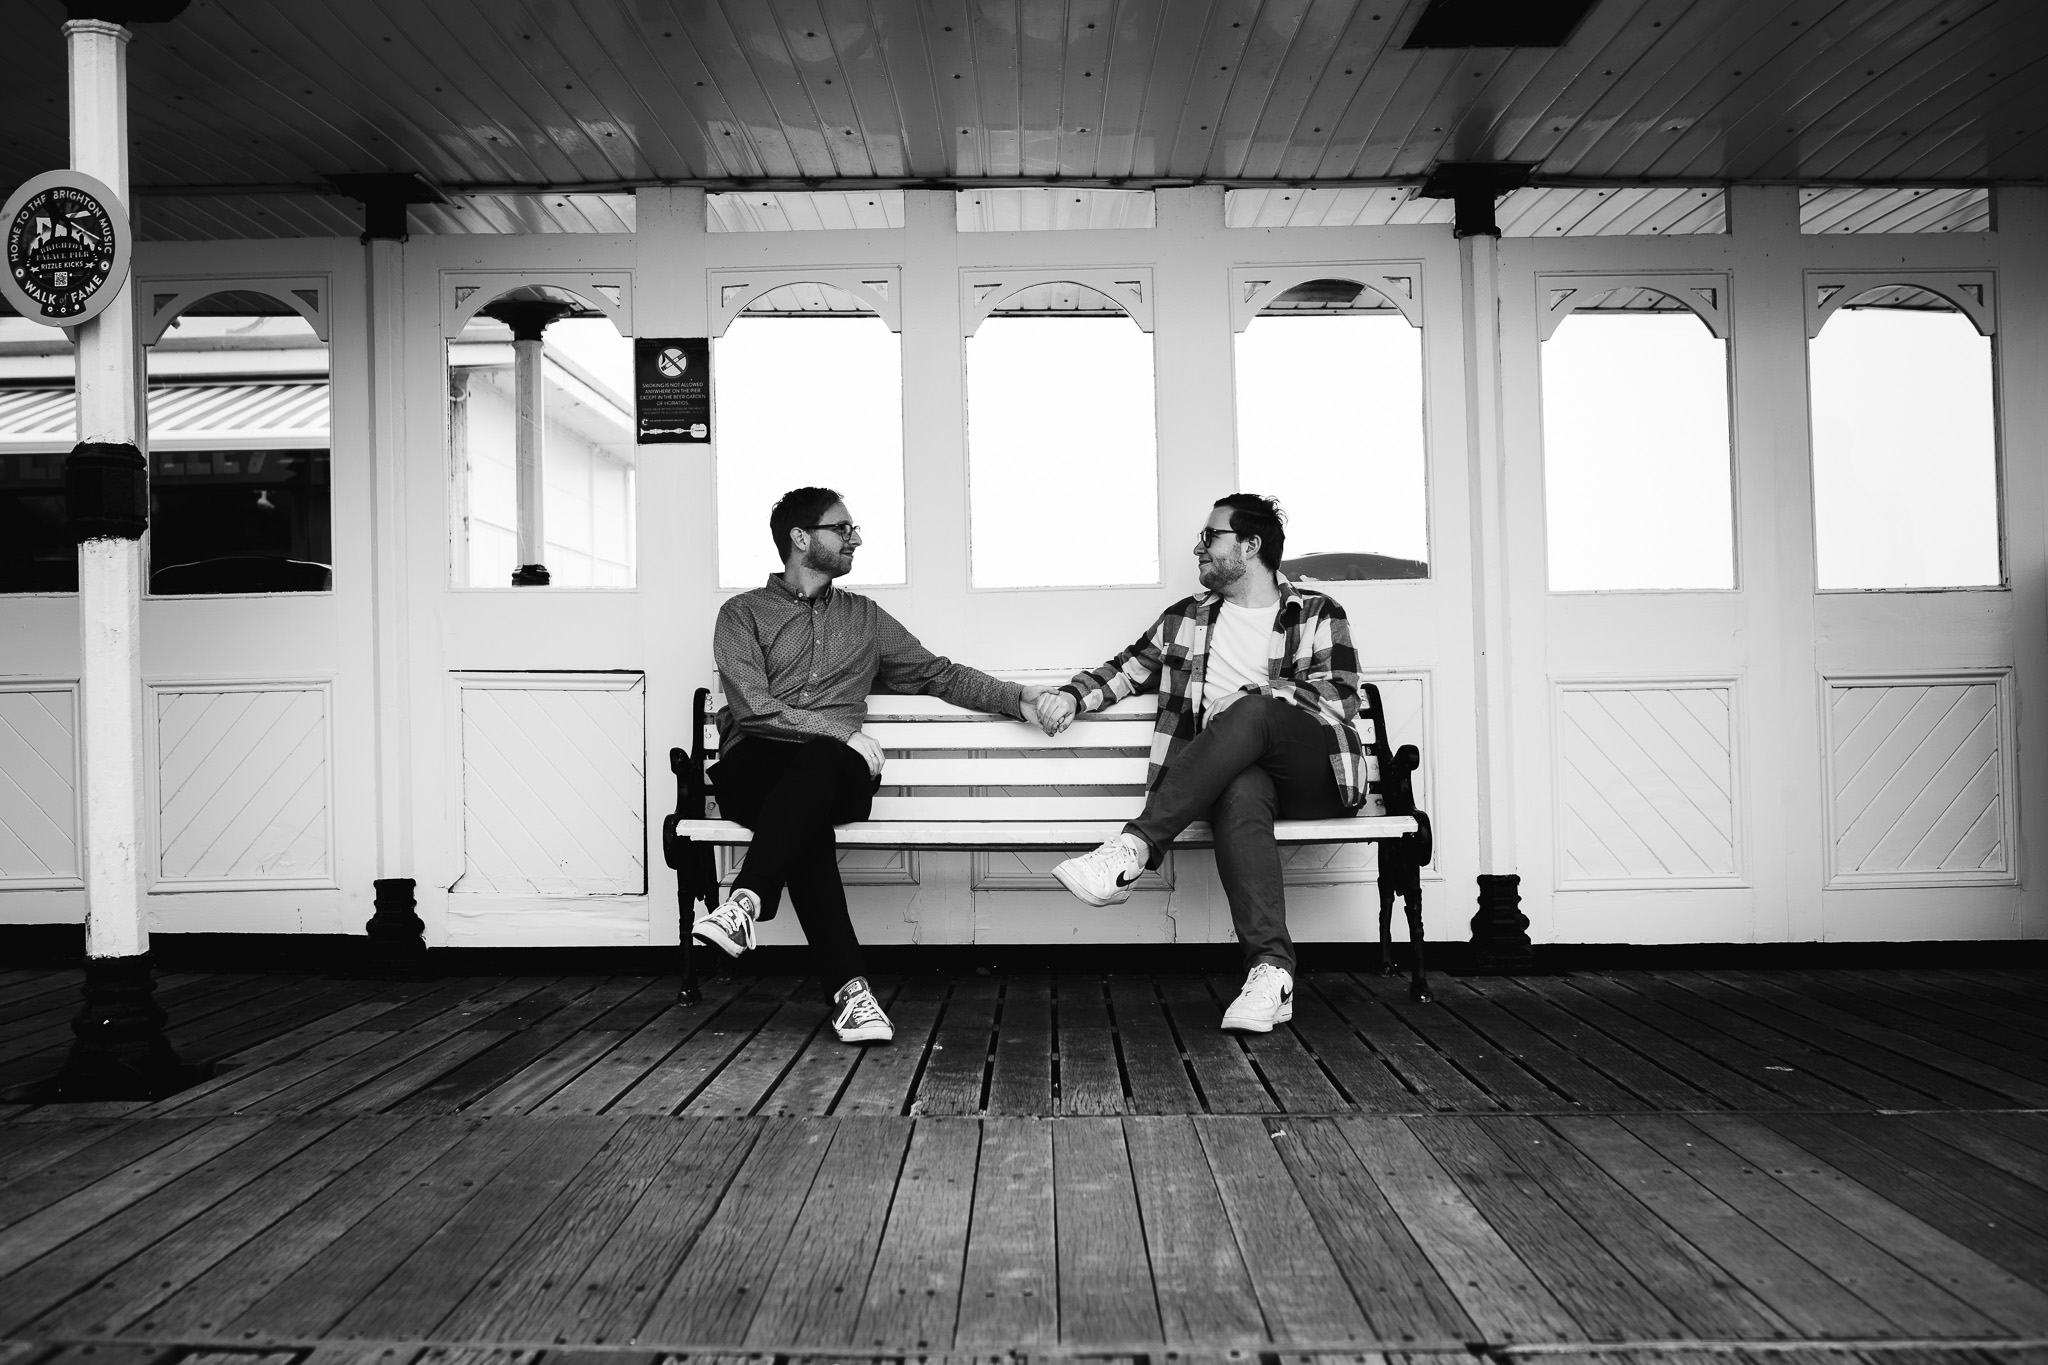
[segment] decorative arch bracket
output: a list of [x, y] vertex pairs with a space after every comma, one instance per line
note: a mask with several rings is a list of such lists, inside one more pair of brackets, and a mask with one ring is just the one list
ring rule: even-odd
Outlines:
[[1805, 307], [1808, 339], [1816, 339], [1835, 311], [1877, 290], [1892, 288], [1914, 288], [1938, 295], [1967, 317], [1980, 335], [1990, 337], [1996, 332], [1996, 303], [1993, 273], [1985, 270], [1963, 271], [1856, 270], [1852, 271], [1807, 271], [1805, 278]]
[[1290, 264], [1265, 267], [1239, 267], [1232, 270], [1232, 327], [1241, 334], [1268, 304], [1288, 290], [1315, 280], [1326, 279], [1350, 281], [1374, 292], [1400, 311], [1411, 327], [1422, 328], [1421, 262]]
[[441, 310], [444, 338], [454, 340], [481, 309], [502, 295], [515, 289], [545, 286], [569, 292], [607, 317], [624, 338], [634, 337], [632, 275], [631, 271], [541, 271], [509, 272], [443, 271], [441, 278]]
[[966, 269], [961, 272], [963, 336], [973, 337], [980, 325], [1009, 299], [1031, 288], [1056, 284], [1077, 284], [1100, 293], [1124, 310], [1145, 334], [1154, 331], [1152, 268], [1148, 267], [1110, 268], [1069, 268], [1050, 267], [1030, 270]]
[[1573, 312], [1616, 290], [1643, 290], [1659, 293], [1697, 315], [1717, 339], [1729, 339], [1729, 277], [1722, 273], [1685, 274], [1646, 272], [1638, 274], [1612, 275], [1548, 274], [1536, 276], [1539, 342], [1551, 339], [1560, 323]]
[[773, 290], [795, 285], [820, 283], [853, 296], [883, 320], [892, 332], [901, 333], [901, 270], [896, 265], [867, 268], [778, 268], [767, 270], [717, 270], [708, 272], [710, 335], [720, 338], [746, 308]]
[[285, 277], [212, 277], [140, 278], [137, 283], [142, 315], [141, 340], [144, 347], [156, 344], [184, 311], [207, 297], [222, 293], [257, 293], [276, 300], [303, 316], [323, 343], [330, 342], [330, 279], [324, 275]]

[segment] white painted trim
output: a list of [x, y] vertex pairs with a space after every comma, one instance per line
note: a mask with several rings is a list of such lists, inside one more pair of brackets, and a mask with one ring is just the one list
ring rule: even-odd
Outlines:
[[1291, 263], [1269, 266], [1236, 266], [1231, 271], [1232, 331], [1242, 334], [1263, 308], [1286, 290], [1318, 279], [1338, 279], [1357, 283], [1374, 292], [1398, 309], [1410, 324], [1419, 330], [1423, 325], [1423, 262], [1399, 260], [1362, 262]]
[[[1740, 672], [1719, 672], [1698, 674], [1554, 676], [1551, 680], [1550, 753], [1553, 892], [1573, 892], [1720, 889], [1751, 889], [1745, 771], [1743, 758]], [[1570, 878], [1566, 873], [1564, 824], [1566, 767], [1562, 760], [1562, 703], [1566, 692], [1631, 691], [1640, 690], [1724, 690], [1728, 693], [1731, 851], [1735, 872], [1719, 877]]]
[[[141, 277], [137, 280], [139, 311], [142, 317], [141, 342], [145, 347], [155, 345], [174, 321], [193, 304], [221, 292], [247, 292], [264, 294], [293, 309], [309, 323], [322, 343], [330, 343], [332, 288], [331, 277], [326, 273], [297, 276], [211, 276]], [[305, 299], [301, 291], [316, 295], [314, 300]]]
[[1804, 273], [1804, 297], [1808, 340], [1816, 339], [1834, 312], [1871, 291], [1891, 287], [1914, 287], [1940, 296], [1968, 318], [1981, 336], [1992, 337], [1997, 329], [1996, 270], [1940, 270], [1884, 269], [1833, 270], [1808, 268]]
[[[142, 679], [142, 690], [147, 702], [144, 710], [147, 858], [146, 895], [228, 891], [251, 892], [342, 889], [336, 873], [338, 832], [335, 806], [335, 764], [334, 677], [328, 673], [295, 677], [229, 678], [202, 676], [161, 676]], [[322, 764], [326, 876], [290, 878], [181, 879], [162, 876], [163, 851], [160, 730], [161, 698], [166, 693], [243, 693], [248, 692], [316, 692], [321, 696], [323, 757]]]
[[74, 860], [81, 873], [68, 878], [0, 877], [0, 892], [35, 890], [75, 890], [83, 888], [84, 838], [84, 787], [81, 737], [82, 719], [78, 679], [72, 678], [0, 677], [0, 693], [19, 692], [65, 692], [71, 697], [72, 718], [71, 731]]
[[547, 286], [573, 293], [609, 318], [624, 338], [635, 336], [632, 270], [560, 270], [542, 268], [526, 271], [491, 271], [441, 270], [441, 313], [443, 338], [452, 341], [459, 337], [464, 327], [479, 311], [505, 293], [522, 287]]
[[1700, 318], [1714, 336], [1728, 342], [1731, 332], [1730, 275], [1726, 272], [1645, 272], [1622, 274], [1582, 274], [1570, 272], [1540, 272], [1535, 276], [1537, 341], [1549, 341], [1561, 321], [1573, 311], [1609, 291], [1628, 288], [1655, 291], [1680, 304]]
[[1153, 268], [1147, 265], [1124, 267], [1006, 267], [989, 269], [963, 268], [960, 273], [963, 336], [971, 337], [1000, 304], [1021, 291], [1046, 284], [1069, 283], [1095, 290], [1121, 308], [1148, 335], [1154, 332], [1154, 299]]
[[673, 906], [657, 906], [655, 896], [598, 896], [567, 899], [489, 895], [456, 895], [446, 898], [446, 947], [519, 946], [543, 947], [645, 945], [651, 941], [650, 923], [653, 916]]
[[710, 337], [722, 337], [736, 318], [757, 299], [776, 288], [805, 283], [825, 285], [846, 292], [867, 305], [895, 333], [901, 334], [901, 266], [892, 264], [867, 267], [778, 267], [760, 270], [706, 270], [707, 315], [711, 320]]
[[[2014, 712], [2015, 667], [2007, 666], [1923, 672], [1822, 673], [1819, 680], [1825, 879], [1824, 892], [1914, 887], [1990, 887], [2019, 885], [2016, 772], [2017, 718]], [[2006, 868], [1989, 872], [1900, 872], [1860, 873], [1841, 870], [1837, 861], [1840, 833], [1836, 816], [1835, 736], [1830, 695], [1835, 688], [1900, 686], [1981, 685], [1995, 685], [1999, 712], [1998, 759], [2001, 826], [1999, 839], [2006, 854]]]

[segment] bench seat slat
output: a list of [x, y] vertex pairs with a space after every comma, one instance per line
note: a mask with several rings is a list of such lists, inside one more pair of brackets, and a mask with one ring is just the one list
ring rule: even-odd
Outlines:
[[1105, 796], [978, 796], [952, 796], [874, 797], [870, 819], [916, 822], [925, 821], [972, 821], [1053, 822], [1063, 820], [1132, 820], [1143, 812], [1143, 795]]
[[1059, 736], [1048, 736], [1035, 727], [1018, 721], [993, 720], [935, 724], [921, 721], [871, 722], [863, 729], [886, 750], [924, 751], [954, 749], [998, 750], [1149, 748], [1154, 731], [1148, 723], [1091, 720], [1075, 723]]
[[1150, 761], [1143, 757], [1065, 757], [1049, 756], [1022, 758], [888, 758], [883, 774], [884, 786], [1054, 786], [1145, 785]]
[[[870, 694], [866, 699], [869, 720], [887, 720], [913, 717], [926, 720], [963, 721], [986, 719], [985, 714], [956, 706], [937, 697], [925, 695]], [[1128, 698], [1094, 714], [1099, 717], [1133, 720], [1149, 720], [1157, 713], [1157, 695], [1147, 694], [1139, 697]]]
[[[1092, 847], [1120, 833], [1124, 820], [1024, 821], [909, 821], [869, 820], [836, 827], [835, 838], [840, 847], [1063, 849]], [[1410, 816], [1362, 816], [1324, 820], [1282, 820], [1275, 823], [1276, 841], [1283, 844], [1359, 842], [1394, 838], [1417, 831], [1417, 822]], [[681, 837], [721, 845], [746, 845], [752, 833], [731, 820], [677, 820], [676, 831]], [[1175, 846], [1204, 847], [1213, 842], [1208, 823], [1198, 821], [1182, 833]]]

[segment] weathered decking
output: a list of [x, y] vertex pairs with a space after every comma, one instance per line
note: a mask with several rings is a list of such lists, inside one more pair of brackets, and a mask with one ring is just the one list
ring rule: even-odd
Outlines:
[[[669, 1353], [725, 1359], [1102, 1355], [1184, 1361], [1462, 1354], [1679, 1362], [1716, 1349], [1785, 1363], [2048, 1358], [2048, 972], [1914, 971], [1584, 973], [1523, 981], [1441, 979], [1438, 1004], [1407, 1005], [1403, 982], [1328, 972], [1304, 980], [1293, 1027], [1240, 1043], [1214, 1027], [1233, 982], [1197, 977], [920, 976], [884, 983], [899, 1042], [863, 1051], [833, 1041], [812, 983], [768, 976], [711, 983], [700, 1007], [675, 1009], [670, 978], [477, 978], [389, 986], [300, 976], [166, 975], [160, 988], [183, 1053], [237, 1064], [163, 1104], [0, 1110], [0, 1365], [108, 1365], [352, 1363], [646, 1365]], [[0, 1085], [53, 1070], [78, 996], [72, 972], [0, 972]]]

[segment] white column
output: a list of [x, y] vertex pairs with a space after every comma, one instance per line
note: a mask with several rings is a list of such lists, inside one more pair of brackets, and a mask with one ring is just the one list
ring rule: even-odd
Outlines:
[[366, 243], [368, 368], [373, 494], [373, 581], [376, 657], [376, 720], [378, 816], [377, 878], [410, 878], [413, 865], [413, 784], [408, 657], [409, 621], [403, 348], [404, 320], [404, 250], [402, 240], [378, 237]]
[[1507, 875], [1516, 873], [1509, 647], [1504, 452], [1500, 387], [1499, 240], [1491, 234], [1473, 233], [1459, 238], [1461, 296], [1466, 303], [1464, 365], [1473, 551], [1473, 598], [1478, 776], [1477, 853], [1481, 875]]
[[530, 338], [514, 334], [515, 437], [518, 563], [522, 568], [545, 564], [543, 471], [544, 385], [543, 364], [544, 342], [538, 334]]
[[[143, 695], [140, 666], [139, 613], [143, 587], [144, 545], [142, 540], [99, 536], [78, 545], [81, 640], [81, 716], [87, 952], [93, 958], [130, 957], [146, 952]], [[129, 193], [125, 55], [130, 33], [118, 24], [85, 19], [64, 24], [69, 60], [71, 162], [74, 169], [93, 176], [115, 191], [123, 213]], [[131, 284], [124, 281], [110, 307], [76, 329], [78, 438], [82, 442], [143, 446], [140, 358]]]

